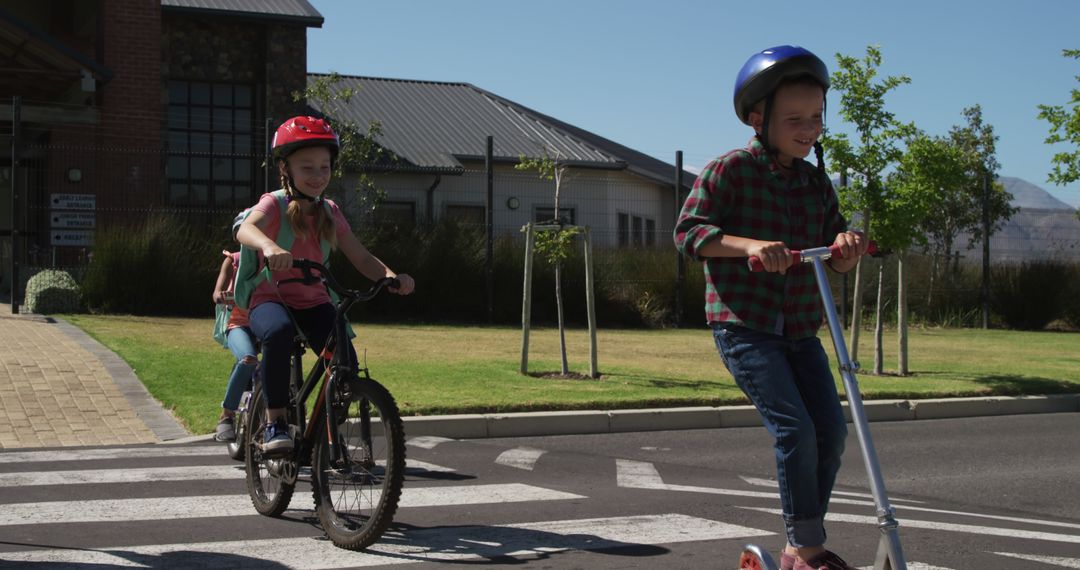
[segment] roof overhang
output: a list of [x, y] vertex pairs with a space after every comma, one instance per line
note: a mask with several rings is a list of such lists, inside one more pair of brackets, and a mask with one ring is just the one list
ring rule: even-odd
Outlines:
[[20, 91], [18, 87], [32, 85], [34, 92], [47, 92], [51, 89], [64, 90], [74, 81], [92, 78], [104, 83], [109, 81], [114, 74], [109, 69], [91, 57], [75, 49], [31, 24], [0, 8], [0, 60], [5, 61], [0, 68], [0, 89], [10, 89], [14, 92]]
[[[284, 3], [293, 5], [296, 9], [269, 11], [256, 0], [161, 0], [163, 13], [181, 14], [197, 16], [206, 16], [225, 17], [263, 23], [275, 22], [300, 24], [309, 27], [321, 28], [324, 22], [322, 15], [306, 0], [294, 0]], [[275, 4], [283, 5], [282, 1]]]

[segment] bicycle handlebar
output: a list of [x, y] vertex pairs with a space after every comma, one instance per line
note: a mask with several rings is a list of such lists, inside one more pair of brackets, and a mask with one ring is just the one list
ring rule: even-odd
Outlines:
[[[387, 277], [380, 279], [366, 292], [362, 292], [346, 288], [339, 283], [327, 267], [317, 262], [305, 259], [293, 259], [292, 267], [301, 270], [304, 277], [281, 280], [278, 284], [292, 283], [296, 282], [309, 285], [317, 283], [323, 283], [340, 296], [350, 298], [362, 302], [371, 300], [375, 297], [385, 288], [397, 288], [401, 286], [400, 282], [397, 278]], [[318, 277], [312, 272], [318, 272]]]
[[[803, 250], [791, 250], [792, 260], [793, 265], [802, 262], [808, 262], [815, 258], [826, 259], [833, 257], [839, 259], [843, 259], [840, 255], [840, 247], [835, 244], [827, 247], [822, 247]], [[764, 266], [760, 259], [755, 256], [751, 256], [747, 261], [750, 272], [759, 272], [764, 271]], [[874, 255], [879, 252], [875, 241], [870, 241], [867, 254]]]

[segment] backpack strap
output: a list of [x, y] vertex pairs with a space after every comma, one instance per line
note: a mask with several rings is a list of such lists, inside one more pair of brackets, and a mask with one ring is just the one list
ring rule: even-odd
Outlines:
[[[267, 267], [260, 267], [259, 251], [241, 244], [240, 255], [240, 261], [236, 272], [234, 292], [234, 299], [237, 306], [245, 310], [249, 309], [251, 295], [260, 283], [271, 278], [271, 272]], [[276, 199], [279, 209], [279, 226], [277, 235], [274, 240], [277, 245], [287, 251], [291, 251], [295, 238], [292, 226], [286, 218], [288, 203], [285, 190], [280, 189], [270, 193]], [[319, 239], [323, 257], [322, 264], [329, 267], [332, 248], [329, 242], [324, 239]], [[326, 210], [327, 215], [333, 215], [329, 204], [324, 199], [323, 206]], [[339, 301], [337, 296], [331, 289], [330, 296], [334, 302]], [[244, 216], [243, 220], [250, 214], [250, 210]]]

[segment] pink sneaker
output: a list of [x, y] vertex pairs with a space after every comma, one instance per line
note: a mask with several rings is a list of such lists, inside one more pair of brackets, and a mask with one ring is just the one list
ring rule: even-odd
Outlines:
[[794, 570], [797, 559], [795, 555], [790, 554], [786, 551], [782, 551], [780, 557], [780, 570]]
[[806, 562], [801, 562], [796, 559], [792, 570], [857, 570], [855, 567], [851, 566], [838, 556], [830, 551], [827, 551]]

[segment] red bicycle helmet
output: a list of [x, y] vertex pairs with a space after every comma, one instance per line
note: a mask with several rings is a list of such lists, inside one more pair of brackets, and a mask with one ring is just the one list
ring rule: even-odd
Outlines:
[[287, 120], [278, 127], [272, 142], [272, 155], [275, 160], [283, 160], [298, 149], [316, 146], [323, 146], [329, 149], [331, 153], [331, 161], [335, 160], [340, 148], [339, 138], [326, 120], [309, 116], [297, 116]]

